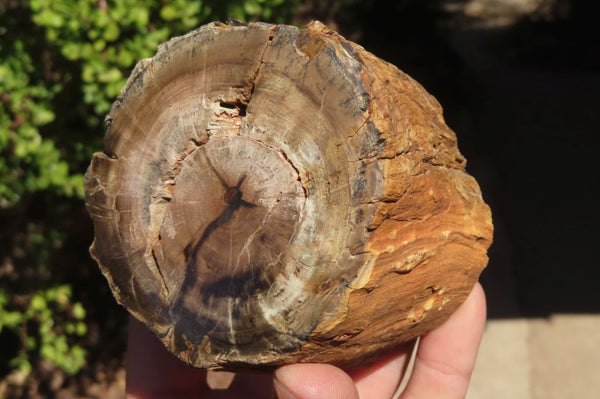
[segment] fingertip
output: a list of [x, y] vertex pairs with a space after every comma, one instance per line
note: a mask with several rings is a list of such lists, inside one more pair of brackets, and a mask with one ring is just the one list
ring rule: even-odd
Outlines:
[[358, 394], [353, 381], [347, 373], [340, 369], [334, 366], [326, 364], [307, 364], [295, 364], [283, 366], [276, 371], [274, 383], [276, 392], [279, 399], [358, 399]]
[[274, 388], [278, 399], [296, 399], [296, 398], [289, 390], [286, 385], [285, 385], [276, 378], [274, 380]]
[[478, 282], [465, 301], [451, 316], [446, 322], [436, 329], [422, 337], [418, 351], [414, 371], [409, 383], [401, 398], [433, 397], [446, 398], [454, 398], [463, 397], [466, 393], [484, 329], [486, 317], [486, 304], [485, 295], [482, 287]]
[[480, 324], [484, 324], [487, 316], [487, 305], [485, 293], [483, 288], [481, 284], [477, 282], [472, 291], [465, 302], [466, 302], [467, 306], [470, 306], [474, 308], [471, 312], [475, 321], [479, 321]]
[[387, 356], [365, 369], [357, 370], [350, 373], [355, 382], [358, 393], [361, 398], [365, 398], [369, 397], [376, 398], [391, 398], [398, 389], [406, 369], [410, 355], [416, 342], [411, 342], [408, 344], [403, 345]]

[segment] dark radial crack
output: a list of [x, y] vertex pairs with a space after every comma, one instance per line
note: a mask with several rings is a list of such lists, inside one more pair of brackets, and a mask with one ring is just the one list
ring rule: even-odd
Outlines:
[[218, 178], [225, 191], [223, 199], [227, 206], [216, 219], [209, 223], [203, 231], [198, 239], [194, 239], [185, 247], [184, 252], [188, 265], [193, 267], [196, 263], [198, 253], [210, 235], [220, 226], [229, 221], [240, 207], [245, 207], [252, 208], [258, 205], [250, 203], [242, 198], [243, 194], [240, 188], [246, 178], [246, 174], [242, 175], [235, 186], [229, 186], [225, 180], [216, 170], [208, 157], [206, 157], [208, 165]]

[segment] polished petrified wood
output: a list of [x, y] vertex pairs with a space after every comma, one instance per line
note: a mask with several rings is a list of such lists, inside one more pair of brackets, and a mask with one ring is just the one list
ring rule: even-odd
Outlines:
[[214, 369], [267, 366], [310, 361], [350, 366], [374, 359], [389, 348], [423, 334], [443, 322], [467, 296], [485, 265], [492, 234], [491, 216], [475, 180], [464, 171], [465, 161], [458, 151], [455, 134], [445, 125], [440, 105], [412, 78], [315, 21], [302, 30], [286, 25], [213, 23], [163, 44], [153, 58], [140, 61], [108, 115], [105, 152], [95, 154], [85, 178], [87, 208], [94, 221], [95, 237], [91, 250], [119, 302], [154, 332], [171, 352], [192, 365]]

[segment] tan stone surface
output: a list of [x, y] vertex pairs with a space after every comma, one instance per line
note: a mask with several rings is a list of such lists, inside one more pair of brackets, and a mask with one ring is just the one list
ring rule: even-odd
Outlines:
[[600, 397], [600, 315], [554, 315], [547, 319], [522, 319], [492, 320], [488, 322], [469, 390], [466, 399], [562, 399], [566, 398], [593, 399]]
[[548, 319], [537, 319], [529, 322], [528, 348], [531, 367], [531, 386], [533, 399], [559, 399], [567, 398], [592, 399], [600, 397], [600, 315], [556, 315]]
[[530, 383], [530, 362], [527, 348], [529, 329], [528, 321], [524, 319], [511, 319], [507, 320], [494, 320], [488, 321], [478, 356], [476, 365], [466, 399], [529, 399]]

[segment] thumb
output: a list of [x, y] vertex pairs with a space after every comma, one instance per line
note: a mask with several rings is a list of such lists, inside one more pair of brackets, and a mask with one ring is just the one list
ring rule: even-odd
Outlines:
[[358, 399], [359, 397], [354, 383], [350, 376], [340, 369], [334, 366], [326, 364], [299, 364], [287, 365], [280, 368], [275, 372], [275, 377], [274, 384], [278, 399]]

